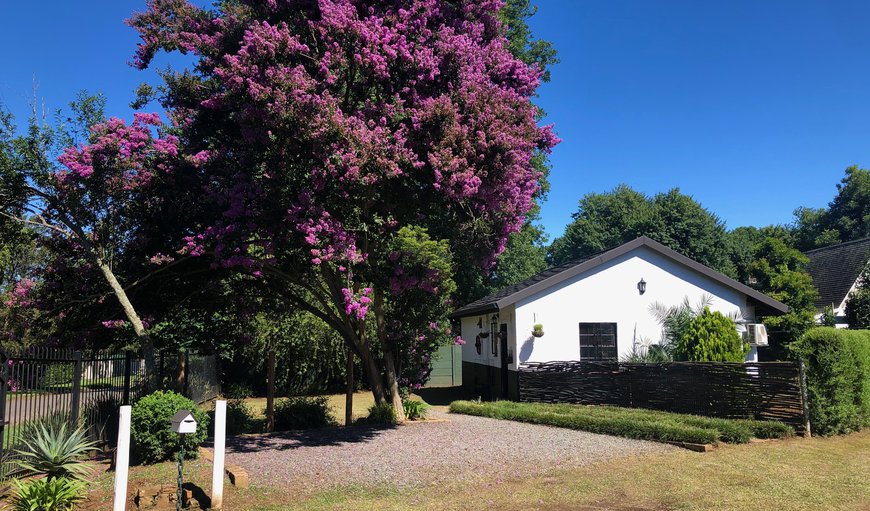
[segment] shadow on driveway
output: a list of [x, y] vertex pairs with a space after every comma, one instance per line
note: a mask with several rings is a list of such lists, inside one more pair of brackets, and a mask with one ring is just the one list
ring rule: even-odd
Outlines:
[[335, 446], [348, 443], [354, 443], [367, 442], [377, 438], [385, 432], [396, 428], [396, 426], [354, 426], [350, 427], [338, 427], [304, 431], [289, 431], [264, 434], [236, 436], [227, 438], [227, 449], [231, 452], [239, 453], [256, 452], [264, 449], [283, 450], [290, 450], [305, 447], [312, 447]]

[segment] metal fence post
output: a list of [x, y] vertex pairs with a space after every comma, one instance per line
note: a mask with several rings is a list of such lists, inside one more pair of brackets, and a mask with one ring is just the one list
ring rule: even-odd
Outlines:
[[73, 373], [72, 390], [70, 414], [70, 422], [72, 428], [76, 428], [78, 424], [80, 410], [81, 398], [82, 363], [82, 355], [81, 351], [76, 351], [73, 355], [74, 368]]
[[[2, 368], [0, 368], [0, 459], [4, 459], [5, 432], [6, 418], [6, 397], [8, 385], [8, 379], [11, 377], [9, 369], [8, 357], [4, 354], [0, 352], [0, 361], [2, 361]], [[2, 472], [6, 465], [0, 469], [0, 480], [6, 475]]]
[[124, 372], [123, 405], [130, 405], [131, 376], [132, 368], [132, 355], [130, 351], [125, 351], [124, 368]]
[[805, 363], [802, 359], [799, 363], [801, 400], [803, 409], [805, 429], [804, 436], [809, 438], [811, 435], [811, 430], [809, 406], [808, 398], [807, 383], [805, 367]]

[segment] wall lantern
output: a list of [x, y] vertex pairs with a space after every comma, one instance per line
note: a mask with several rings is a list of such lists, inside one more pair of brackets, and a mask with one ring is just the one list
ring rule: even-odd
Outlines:
[[637, 288], [639, 292], [639, 294], [643, 295], [645, 293], [646, 289], [646, 283], [642, 277], [641, 279], [637, 284]]

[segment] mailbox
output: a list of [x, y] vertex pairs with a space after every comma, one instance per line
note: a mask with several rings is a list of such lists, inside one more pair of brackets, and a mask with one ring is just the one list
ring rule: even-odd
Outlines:
[[180, 410], [171, 418], [172, 431], [179, 434], [191, 434], [196, 432], [197, 423], [192, 413], [187, 410]]

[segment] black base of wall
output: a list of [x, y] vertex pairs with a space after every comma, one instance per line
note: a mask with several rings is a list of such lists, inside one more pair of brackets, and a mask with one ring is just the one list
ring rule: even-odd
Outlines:
[[463, 387], [471, 394], [483, 400], [493, 400], [500, 399], [519, 400], [519, 376], [517, 372], [512, 370], [508, 370], [507, 389], [503, 388], [501, 368], [471, 362], [463, 361], [462, 370]]

